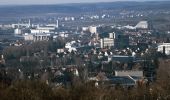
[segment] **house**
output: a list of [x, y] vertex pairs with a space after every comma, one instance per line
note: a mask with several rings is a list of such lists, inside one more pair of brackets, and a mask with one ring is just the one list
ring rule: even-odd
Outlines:
[[108, 62], [113, 61], [126, 63], [135, 61], [135, 57], [134, 56], [130, 56], [116, 55], [112, 55], [114, 56], [109, 56], [108, 58]]
[[115, 71], [115, 76], [130, 76], [141, 77], [145, 76], [143, 74], [143, 71], [134, 71], [130, 70], [128, 71]]

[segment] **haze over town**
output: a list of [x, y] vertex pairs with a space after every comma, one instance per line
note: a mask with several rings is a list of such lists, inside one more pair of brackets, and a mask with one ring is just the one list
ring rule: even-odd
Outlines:
[[0, 0], [0, 83], [0, 100], [84, 100], [170, 100], [170, 66], [170, 1], [154, 0], [156, 1], [122, 0], [113, 0], [107, 1], [91, 0], [87, 2], [78, 0], [26, 0]]

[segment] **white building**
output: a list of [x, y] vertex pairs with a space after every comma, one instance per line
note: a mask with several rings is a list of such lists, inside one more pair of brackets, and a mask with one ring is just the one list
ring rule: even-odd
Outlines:
[[23, 33], [22, 29], [17, 28], [17, 29], [14, 30], [14, 34], [17, 35], [21, 35]]
[[52, 23], [51, 25], [49, 24], [51, 26], [41, 26], [40, 28], [40, 26], [36, 28], [39, 30], [45, 30], [54, 31], [56, 28], [56, 26], [52, 26]]
[[[53, 29], [56, 28], [58, 28], [58, 24], [49, 24], [45, 26], [49, 27], [53, 27]], [[57, 21], [57, 23], [58, 23], [58, 22]]]
[[110, 47], [114, 46], [114, 39], [112, 38], [104, 38], [100, 40], [101, 44], [101, 48]]
[[96, 35], [97, 31], [97, 27], [95, 26], [90, 26], [89, 29], [90, 33], [95, 33]]
[[88, 31], [90, 29], [87, 27], [82, 27], [82, 31]]
[[124, 26], [124, 28], [133, 30], [137, 28], [136, 27], [128, 25], [126, 26]]
[[57, 49], [57, 53], [64, 53], [64, 49]]
[[32, 29], [30, 30], [32, 34], [33, 32], [33, 34], [40, 33], [52, 33], [53, 32], [54, 34], [54, 30], [59, 26], [56, 24], [49, 24], [45, 26], [40, 26], [38, 25], [36, 29]]
[[50, 39], [51, 35], [49, 34], [42, 34], [38, 33], [40, 34], [25, 34], [24, 36], [24, 40], [27, 41], [48, 41]]
[[27, 32], [24, 36], [24, 40], [27, 41], [33, 41], [34, 39], [34, 35], [32, 34], [27, 34]]
[[34, 37], [34, 41], [48, 41], [50, 39], [51, 35], [49, 34], [35, 34]]
[[46, 29], [31, 29], [31, 33], [35, 34], [38, 33], [50, 33], [50, 30]]
[[[158, 44], [158, 50], [157, 51], [162, 53], [165, 52], [166, 55], [170, 55], [170, 43], [160, 43], [162, 44]], [[165, 50], [166, 51], [164, 51], [164, 50]]]
[[135, 27], [139, 29], [148, 29], [148, 22], [146, 21], [140, 21]]
[[60, 33], [59, 36], [61, 36], [62, 38], [66, 38], [70, 35], [65, 33]]
[[114, 39], [116, 38], [115, 34], [116, 35], [113, 31], [113, 33], [109, 33], [109, 38]]
[[109, 38], [104, 38], [100, 40], [100, 47], [102, 48], [109, 47], [113, 47], [114, 45], [115, 33], [113, 32], [114, 33], [109, 33]]

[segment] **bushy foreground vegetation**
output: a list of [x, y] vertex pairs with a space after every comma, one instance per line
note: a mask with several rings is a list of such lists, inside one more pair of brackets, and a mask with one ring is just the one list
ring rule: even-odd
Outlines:
[[1, 100], [168, 100], [169, 98], [169, 89], [170, 87], [168, 83], [165, 87], [163, 86], [159, 86], [155, 85], [152, 87], [146, 87], [144, 86], [131, 89], [125, 89], [118, 86], [115, 88], [107, 88], [109, 89], [103, 88], [97, 88], [89, 84], [83, 85], [77, 85], [71, 88], [67, 88], [67, 89], [62, 87], [58, 88], [52, 88], [45, 84], [37, 81], [19, 81], [15, 83], [14, 83], [10, 86], [6, 86], [3, 84], [1, 84], [0, 88], [0, 92]]
[[95, 87], [93, 83], [94, 82], [84, 83], [78, 82], [74, 84], [70, 87], [51, 87], [45, 83], [39, 81], [35, 81], [25, 80], [14, 82], [9, 85], [8, 85], [3, 82], [1, 82], [0, 87], [0, 94], [1, 100], [169, 100], [170, 98], [170, 84], [169, 77], [170, 75], [169, 70], [170, 68], [168, 67], [170, 63], [168, 60], [162, 60], [161, 59], [159, 68], [157, 72], [157, 80], [153, 83], [149, 85], [139, 85], [133, 88], [122, 88], [124, 87], [118, 85], [113, 88], [114, 87], [105, 88], [107, 87]]

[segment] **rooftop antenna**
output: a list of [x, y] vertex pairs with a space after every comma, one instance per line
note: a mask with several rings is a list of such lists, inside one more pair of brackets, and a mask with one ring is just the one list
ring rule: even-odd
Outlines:
[[59, 26], [59, 21], [57, 20], [56, 19], [57, 23], [56, 27], [58, 28]]

